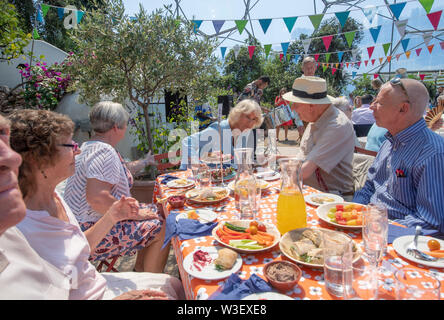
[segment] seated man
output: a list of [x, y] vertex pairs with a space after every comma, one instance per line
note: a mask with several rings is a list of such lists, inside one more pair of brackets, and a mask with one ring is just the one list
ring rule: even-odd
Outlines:
[[387, 208], [390, 219], [409, 227], [420, 225], [424, 229], [431, 230], [430, 234], [441, 237], [444, 235], [444, 203], [443, 199], [444, 189], [444, 139], [437, 134], [427, 128], [423, 115], [429, 99], [428, 91], [422, 83], [416, 80], [396, 78], [383, 85], [376, 99], [371, 105], [377, 125], [388, 130], [387, 139], [382, 145], [373, 164], [369, 170], [367, 180], [363, 188], [356, 193], [353, 201], [364, 204], [382, 202]]
[[353, 110], [351, 119], [354, 125], [355, 124], [372, 124], [376, 121], [375, 120], [373, 116], [373, 112], [369, 109], [371, 103], [373, 99], [373, 95], [368, 94], [361, 97], [362, 105], [362, 106], [354, 110]]
[[327, 85], [325, 80], [317, 77], [302, 77], [295, 80], [291, 91], [285, 94], [282, 98], [291, 102], [291, 106], [299, 115], [303, 121], [309, 122], [300, 143], [301, 151], [305, 159], [302, 170], [303, 183], [325, 192], [337, 193], [345, 197], [353, 196], [353, 175], [352, 164], [354, 148], [354, 133], [352, 123], [343, 112], [332, 106], [334, 98], [327, 95]]

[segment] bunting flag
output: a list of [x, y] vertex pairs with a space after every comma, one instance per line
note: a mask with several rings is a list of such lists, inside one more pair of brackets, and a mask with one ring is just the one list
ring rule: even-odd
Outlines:
[[397, 61], [399, 61], [399, 59], [401, 55], [402, 54], [397, 54], [396, 57]]
[[[237, 43], [233, 48], [235, 59], [237, 59], [239, 53], [241, 48]], [[270, 47], [271, 49], [271, 44]], [[265, 50], [266, 52], [266, 49]], [[267, 55], [268, 57], [268, 54]]]
[[325, 72], [328, 67], [328, 65], [323, 64], [323, 70], [324, 74]]
[[395, 21], [395, 24], [399, 33], [402, 39], [403, 36], [404, 37], [406, 27], [408, 23], [408, 19], [404, 19], [406, 20], [401, 20]]
[[424, 42], [426, 45], [427, 46], [428, 46], [430, 41], [433, 37], [433, 36], [432, 32], [427, 32], [423, 34], [423, 38]]
[[369, 30], [375, 43], [377, 43], [377, 39], [379, 35], [381, 29], [381, 25], [379, 25], [379, 26], [371, 28]]
[[41, 6], [43, 17], [45, 17], [50, 7], [49, 5], [43, 4]]
[[214, 20], [212, 21], [213, 25], [213, 26], [215, 30], [215, 31], [217, 35], [225, 22], [225, 20]]
[[433, 27], [436, 32], [441, 16], [443, 10], [427, 14], [427, 16]]
[[322, 37], [323, 42], [326, 49], [327, 52], [329, 48], [332, 40], [333, 39], [333, 35], [329, 35], [331, 36], [326, 36]]
[[311, 38], [306, 38], [308, 39], [303, 39], [302, 42], [304, 49], [304, 51], [307, 55], [311, 41]]
[[268, 28], [271, 23], [272, 19], [259, 19], [259, 22], [264, 33], [265, 34], [268, 29]]
[[406, 51], [408, 47], [408, 44], [410, 40], [410, 38], [406, 38], [406, 39], [401, 40], [401, 43], [404, 51]]
[[327, 53], [325, 56], [326, 61], [328, 64], [331, 54], [332, 53]]
[[346, 66], [348, 69], [349, 65], [349, 62], [346, 62]]
[[199, 29], [203, 21], [204, 20], [191, 20], [193, 24], [194, 32], [195, 33], [197, 33], [197, 29]]
[[409, 59], [411, 52], [412, 51], [406, 51], [405, 54], [407, 58], [408, 59]]
[[361, 61], [359, 61], [355, 64], [357, 64], [357, 68], [359, 69], [361, 64]]
[[318, 61], [320, 54], [315, 54], [314, 56], [316, 63]]
[[38, 22], [42, 22], [43, 24], [44, 20], [40, 9], [37, 8], [36, 11], [37, 11], [37, 15], [36, 19]]
[[238, 29], [240, 35], [241, 33], [242, 35], [243, 30], [244, 30], [246, 25], [248, 21], [249, 20], [235, 20], [235, 23]]
[[417, 56], [419, 56], [422, 50], [422, 48], [418, 48], [417, 50], [416, 48], [416, 52]]
[[254, 53], [256, 46], [248, 46], [248, 50], [250, 59], [252, 59], [252, 57]]
[[388, 51], [390, 47], [391, 43], [385, 43], [387, 44], [383, 44], [383, 47], [385, 55], [387, 56]]
[[222, 59], [224, 59], [227, 47], [221, 47], [220, 50], [221, 48]]
[[300, 57], [300, 55], [299, 54], [295, 54], [294, 57], [294, 62], [297, 63]]
[[270, 44], [266, 44], [265, 46], [264, 44], [265, 55], [266, 53], [266, 57], [267, 59], [270, 52], [272, 45]]
[[336, 17], [341, 25], [341, 28], [343, 28], [347, 20], [350, 13], [350, 11], [344, 11], [342, 12], [335, 12]]
[[387, 61], [390, 62], [391, 62], [392, 56], [387, 56]]
[[297, 16], [295, 17], [289, 17], [283, 18], [284, 21], [287, 28], [290, 33], [291, 33], [291, 32], [298, 17]]
[[83, 17], [85, 12], [78, 10], [77, 13], [77, 23], [79, 24], [81, 21]]
[[434, 44], [427, 46], [427, 48], [430, 54], [431, 54], [434, 47]]
[[337, 53], [338, 57], [338, 61], [341, 61], [342, 59], [342, 55], [343, 57], [344, 52], [340, 51], [338, 52]]
[[279, 58], [281, 62], [284, 56], [284, 54], [282, 53], [280, 53]]
[[281, 46], [283, 51], [283, 55], [286, 56], [286, 55], [290, 42], [283, 42], [285, 43], [281, 43]]
[[375, 47], [373, 46], [371, 47], [367, 47], [368, 54], [369, 58], [370, 59], [373, 53]]
[[34, 28], [33, 31], [33, 39], [37, 40], [40, 39], [40, 36], [36, 28]]
[[420, 74], [419, 76], [422, 82], [424, 80], [425, 76], [425, 74]]
[[379, 59], [380, 64], [382, 64], [383, 60], [383, 58], [381, 56]]
[[363, 9], [363, 12], [365, 16], [371, 25], [373, 19], [377, 12], [377, 7], [373, 6], [369, 6]]
[[420, 3], [423, 7], [427, 13], [429, 13], [433, 5], [434, 1], [435, 0], [419, 0]]
[[356, 77], [357, 73], [358, 72], [354, 71], [352, 73], [352, 78], [354, 79]]
[[323, 18], [324, 14], [318, 14], [316, 15], [310, 15], [309, 18], [315, 30], [317, 30]]
[[373, 66], [375, 62], [375, 59], [371, 59], [372, 65]]
[[379, 74], [375, 73], [374, 75], [374, 79], [377, 79], [379, 76]]
[[365, 60], [364, 63], [367, 68], [368, 62], [368, 60]]
[[64, 19], [64, 15], [65, 9], [63, 8], [57, 8], [57, 11], [59, 19], [62, 20]]
[[443, 41], [441, 42], [440, 43], [441, 49], [444, 50], [444, 41]]
[[395, 16], [396, 20], [399, 20], [399, 17], [403, 10], [406, 4], [406, 2], [401, 2], [403, 3], [398, 3], [389, 5], [389, 7], [394, 16]]
[[351, 48], [356, 32], [357, 31], [349, 31], [351, 32], [346, 32], [344, 35], [348, 44], [349, 48]]
[[334, 75], [337, 70], [336, 68], [332, 68], [332, 75]]

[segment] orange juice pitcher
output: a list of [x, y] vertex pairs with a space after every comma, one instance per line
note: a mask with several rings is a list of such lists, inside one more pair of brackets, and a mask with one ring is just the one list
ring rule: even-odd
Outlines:
[[277, 204], [277, 227], [282, 235], [291, 230], [299, 228], [303, 228], [307, 226], [306, 204], [302, 192], [302, 180], [301, 167], [303, 162], [302, 158], [287, 158], [279, 160], [281, 170], [282, 182]]

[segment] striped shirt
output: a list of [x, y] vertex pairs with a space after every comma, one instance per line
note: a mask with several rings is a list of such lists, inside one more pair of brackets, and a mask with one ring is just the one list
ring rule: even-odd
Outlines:
[[436, 231], [435, 236], [444, 237], [444, 139], [426, 127], [426, 122], [422, 119], [393, 137], [388, 131], [386, 135], [387, 139], [382, 145], [373, 164], [369, 170], [367, 180], [363, 188], [356, 193], [353, 201], [364, 204], [382, 202], [388, 209], [389, 218], [408, 227], [419, 225], [424, 229]]

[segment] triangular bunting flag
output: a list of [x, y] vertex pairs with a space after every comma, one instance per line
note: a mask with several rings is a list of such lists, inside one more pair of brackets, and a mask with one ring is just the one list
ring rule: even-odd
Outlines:
[[440, 43], [441, 49], [444, 50], [444, 41], [443, 41], [441, 42]]
[[393, 14], [396, 18], [396, 20], [399, 20], [399, 17], [404, 8], [406, 4], [406, 2], [401, 2], [403, 3], [398, 3], [390, 5], [389, 6], [389, 7]]
[[383, 60], [383, 58], [381, 56], [379, 59], [380, 64], [382, 64]]
[[281, 45], [283, 52], [283, 54], [285, 57], [290, 43], [288, 42], [284, 42], [286, 43], [281, 43]]
[[272, 45], [273, 44], [266, 44], [265, 46], [264, 44], [264, 49], [266, 57], [267, 59], [270, 52]]
[[37, 15], [36, 19], [38, 22], [42, 22], [43, 24], [44, 20], [41, 12], [37, 7], [36, 12], [37, 10]]
[[415, 50], [417, 55], [418, 56], [419, 56], [422, 50], [422, 48], [419, 48]]
[[383, 47], [385, 55], [387, 56], [388, 51], [390, 47], [391, 43], [385, 43], [387, 44], [383, 44]]
[[77, 23], [79, 24], [81, 21], [83, 17], [85, 12], [83, 11], [79, 11], [81, 10], [77, 11]]
[[341, 28], [343, 28], [347, 20], [350, 13], [350, 11], [344, 11], [342, 12], [335, 12], [336, 17], [341, 25]]
[[316, 63], [318, 60], [320, 55], [319, 54], [315, 54], [314, 56]]
[[368, 60], [365, 60], [364, 63], [367, 68], [368, 62]]
[[337, 69], [339, 67], [339, 63], [336, 63], [335, 66]]
[[240, 35], [243, 31], [248, 21], [249, 20], [235, 20], [235, 23], [238, 29]]
[[366, 78], [368, 75], [368, 73], [364, 73], [362, 74], [363, 78]]
[[261, 26], [264, 33], [265, 34], [268, 29], [269, 26], [272, 20], [273, 19], [259, 19], [259, 22]]
[[407, 58], [408, 59], [409, 59], [411, 52], [412, 51], [406, 51], [405, 54]]
[[332, 68], [332, 75], [334, 75], [337, 70], [336, 68]]
[[423, 38], [424, 42], [426, 45], [427, 46], [428, 46], [430, 41], [433, 37], [433, 33], [431, 32], [427, 32], [423, 34]]
[[248, 50], [250, 59], [252, 59], [252, 57], [254, 53], [256, 46], [248, 46]]
[[349, 62], [346, 62], [346, 66], [348, 69], [349, 65]]
[[356, 32], [357, 31], [349, 31], [351, 32], [346, 32], [344, 35], [347, 41], [349, 48], [351, 48]]
[[283, 18], [284, 21], [287, 28], [290, 33], [291, 33], [291, 32], [296, 21], [298, 17], [297, 16], [295, 17], [289, 17]]
[[282, 53], [280, 53], [279, 58], [281, 62], [284, 56], [284, 54]]
[[365, 16], [371, 25], [373, 19], [377, 12], [377, 7], [373, 6], [369, 6], [365, 8], [364, 7], [363, 12]]
[[326, 36], [322, 37], [323, 42], [327, 52], [329, 48], [333, 37], [333, 35], [329, 35], [331, 36]]
[[431, 54], [434, 47], [434, 44], [427, 46], [429, 53]]
[[419, 0], [419, 1], [427, 13], [429, 13], [433, 5], [434, 1], [435, 0]]
[[40, 36], [37, 30], [37, 29], [34, 28], [33, 33], [33, 39], [38, 40], [36, 39], [40, 39]]
[[371, 47], [367, 47], [368, 54], [369, 58], [370, 59], [373, 53], [375, 47], [373, 46]]
[[437, 30], [442, 12], [442, 10], [436, 12], [427, 14], [427, 16], [429, 19], [435, 31], [436, 30]]
[[357, 64], [357, 68], [359, 69], [361, 64], [361, 61], [359, 61], [355, 64]]
[[325, 56], [327, 64], [331, 55], [331, 53], [327, 53]]
[[193, 24], [194, 32], [195, 33], [197, 33], [197, 29], [199, 29], [203, 21], [204, 20], [191, 20]]
[[340, 51], [338, 52], [337, 53], [338, 57], [338, 61], [341, 61], [342, 59], [342, 55], [343, 57], [344, 52]]
[[328, 65], [323, 64], [323, 72], [325, 72], [328, 67]]
[[424, 80], [425, 76], [425, 74], [420, 74], [419, 76], [422, 82]]
[[375, 43], [377, 42], [377, 39], [379, 35], [381, 29], [381, 25], [379, 25], [379, 26], [371, 28], [369, 30]]
[[43, 4], [41, 6], [43, 17], [45, 17], [50, 7], [49, 5]]
[[217, 35], [225, 22], [225, 20], [213, 20], [212, 22], [216, 33]]
[[62, 20], [64, 19], [64, 15], [65, 9], [63, 8], [57, 8], [57, 11], [59, 19]]
[[355, 72], [354, 70], [352, 73], [352, 78], [355, 78], [357, 74], [356, 70]]
[[323, 18], [324, 14], [318, 14], [316, 15], [310, 15], [309, 18], [312, 23], [313, 26], [315, 30], [317, 30]]
[[401, 20], [395, 21], [395, 24], [400, 35], [402, 39], [403, 35], [404, 37], [406, 27], [408, 23], [408, 19], [404, 19], [406, 20]]
[[374, 79], [377, 79], [379, 76], [379, 74], [375, 73], [374, 75]]
[[387, 56], [387, 61], [390, 62], [391, 62], [392, 56]]
[[[233, 48], [235, 59], [237, 59], [239, 53], [241, 49], [241, 48], [237, 43]], [[270, 46], [271, 48], [271, 45]]]
[[299, 54], [295, 54], [294, 57], [294, 62], [297, 63], [300, 57], [300, 55]]
[[399, 59], [401, 55], [402, 54], [397, 54], [396, 57], [397, 61], [399, 61]]
[[375, 59], [371, 59], [372, 65], [373, 66], [375, 62]]
[[408, 47], [408, 44], [410, 40], [410, 38], [406, 38], [406, 39], [401, 40], [401, 43], [404, 51], [406, 51]]
[[223, 60], [226, 52], [227, 47], [221, 47], [220, 49], [221, 49], [222, 58]]
[[303, 39], [302, 42], [304, 48], [304, 52], [307, 54], [309, 50], [309, 47], [311, 42], [311, 38], [306, 38], [308, 39]]

